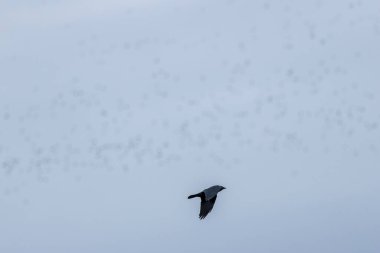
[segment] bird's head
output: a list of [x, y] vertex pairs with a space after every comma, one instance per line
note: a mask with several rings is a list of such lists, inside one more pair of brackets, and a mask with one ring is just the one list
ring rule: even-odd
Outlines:
[[218, 191], [221, 191], [227, 188], [224, 188], [226, 187], [221, 186], [220, 185], [220, 190]]

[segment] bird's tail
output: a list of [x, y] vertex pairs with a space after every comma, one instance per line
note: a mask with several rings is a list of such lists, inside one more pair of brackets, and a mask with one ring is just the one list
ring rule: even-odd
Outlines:
[[201, 193], [197, 193], [199, 194], [196, 194], [188, 196], [188, 199], [191, 199], [197, 197], [201, 197]]

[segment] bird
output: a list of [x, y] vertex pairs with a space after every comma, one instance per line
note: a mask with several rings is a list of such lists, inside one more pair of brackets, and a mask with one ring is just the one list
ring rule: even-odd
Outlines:
[[224, 187], [219, 185], [214, 185], [196, 194], [188, 196], [188, 200], [196, 197], [200, 197], [201, 199], [201, 204], [200, 208], [199, 219], [204, 219], [211, 211], [212, 210], [216, 200], [218, 192], [219, 192], [227, 188]]

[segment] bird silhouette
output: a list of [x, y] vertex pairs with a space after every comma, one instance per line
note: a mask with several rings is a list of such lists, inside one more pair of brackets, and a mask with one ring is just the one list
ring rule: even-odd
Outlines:
[[227, 189], [224, 187], [219, 185], [215, 185], [206, 189], [199, 193], [192, 195], [191, 195], [187, 198], [190, 199], [197, 197], [201, 197], [201, 203], [199, 217], [200, 219], [204, 219], [211, 211], [212, 210], [216, 200], [218, 192], [223, 191], [221, 190]]

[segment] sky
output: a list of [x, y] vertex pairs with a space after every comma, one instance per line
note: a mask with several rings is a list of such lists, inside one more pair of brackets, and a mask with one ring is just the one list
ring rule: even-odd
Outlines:
[[[176, 252], [348, 253], [379, 253], [380, 216], [380, 109], [380, 2], [373, 0], [300, 1], [212, 0], [208, 1], [140, 0], [127, 1], [115, 0], [1, 1], [0, 9], [0, 252], [14, 253], [33, 252]], [[204, 220], [198, 220], [199, 200], [186, 198], [216, 183], [228, 188], [220, 193], [213, 210]]]

